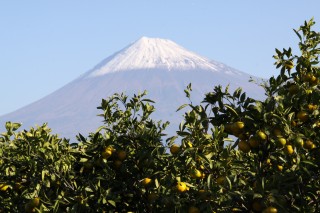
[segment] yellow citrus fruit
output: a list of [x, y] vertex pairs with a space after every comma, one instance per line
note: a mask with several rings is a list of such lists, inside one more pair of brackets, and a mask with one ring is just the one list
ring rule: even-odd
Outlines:
[[201, 176], [200, 178], [203, 179], [206, 177], [205, 172], [204, 174], [202, 171]]
[[279, 211], [274, 207], [266, 207], [268, 208], [264, 209], [262, 213], [276, 213]]
[[269, 157], [266, 161], [266, 164], [270, 166], [272, 165], [271, 160]]
[[191, 206], [190, 208], [189, 206], [188, 213], [200, 213], [200, 211], [197, 207], [193, 206]]
[[30, 203], [33, 207], [39, 207], [40, 203], [40, 198], [36, 197], [37, 198], [33, 198], [33, 199], [29, 201]]
[[249, 143], [250, 147], [255, 148], [259, 147], [260, 143], [259, 139], [258, 141], [256, 137], [252, 137], [249, 139]]
[[261, 140], [266, 140], [267, 139], [267, 135], [262, 131], [258, 131], [257, 133], [257, 137]]
[[277, 165], [277, 167], [278, 171], [282, 171], [283, 170], [283, 166], [281, 165]]
[[204, 165], [200, 165], [199, 167], [202, 171], [203, 170], [205, 169]]
[[303, 146], [304, 148], [308, 150], [312, 149], [315, 145], [314, 144], [311, 140], [306, 140], [306, 141]]
[[120, 150], [117, 155], [118, 159], [122, 161], [126, 159], [127, 154], [126, 151], [122, 150]]
[[243, 131], [245, 124], [244, 126], [244, 122], [240, 121], [236, 121], [238, 122], [233, 123], [231, 128], [234, 135], [235, 134], [239, 134]]
[[251, 149], [249, 143], [245, 142], [247, 141], [240, 140], [238, 144], [238, 146], [239, 150], [240, 150], [245, 153], [248, 153], [250, 150]]
[[40, 205], [40, 198], [37, 197], [32, 199], [27, 203], [25, 205], [25, 212], [29, 213], [34, 212], [35, 212], [35, 208], [39, 207]]
[[111, 147], [107, 147], [102, 151], [101, 155], [103, 159], [107, 159], [112, 156], [112, 148]]
[[188, 189], [187, 185], [183, 182], [178, 182], [176, 186], [176, 189], [180, 192], [184, 192], [188, 190]]
[[303, 147], [304, 143], [303, 139], [300, 137], [296, 137], [294, 140], [294, 144], [298, 147]]
[[318, 80], [316, 76], [312, 75], [309, 82], [312, 86], [317, 85], [319, 81]]
[[282, 137], [281, 137], [277, 139], [277, 146], [280, 147], [284, 147], [286, 144], [286, 139]]
[[180, 146], [176, 144], [173, 144], [170, 148], [171, 155], [172, 154], [178, 154], [180, 150]]
[[148, 178], [144, 178], [142, 181], [142, 185], [146, 187], [146, 186], [150, 185], [150, 184], [152, 181], [152, 179]]
[[304, 111], [300, 111], [299, 113], [298, 111], [297, 117], [300, 121], [304, 122], [308, 120], [309, 116], [308, 112]]
[[195, 168], [194, 168], [190, 170], [190, 175], [192, 178], [196, 178], [197, 179], [202, 177], [202, 175], [201, 171]]
[[293, 149], [292, 145], [286, 145], [285, 147], [285, 151], [284, 149], [285, 153], [286, 153], [290, 155], [294, 153], [294, 149]]

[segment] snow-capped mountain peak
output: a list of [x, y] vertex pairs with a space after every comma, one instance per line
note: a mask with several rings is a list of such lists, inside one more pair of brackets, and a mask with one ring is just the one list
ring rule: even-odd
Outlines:
[[200, 69], [216, 71], [217, 67], [206, 58], [189, 51], [170, 40], [157, 38], [142, 37], [137, 41], [106, 59], [91, 71], [89, 75], [90, 77], [99, 76], [109, 73], [121, 71], [136, 70], [162, 69], [167, 70], [189, 70]]

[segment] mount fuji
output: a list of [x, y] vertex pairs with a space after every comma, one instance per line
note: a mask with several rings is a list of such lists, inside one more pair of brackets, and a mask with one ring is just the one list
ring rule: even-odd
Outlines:
[[102, 99], [117, 93], [124, 92], [129, 95], [147, 90], [149, 99], [156, 101], [156, 111], [152, 118], [164, 121], [170, 121], [172, 129], [177, 130], [179, 124], [183, 118], [181, 113], [175, 113], [176, 109], [181, 105], [188, 102], [183, 91], [191, 82], [193, 90], [191, 96], [193, 103], [200, 103], [206, 93], [211, 91], [215, 85], [229, 86], [231, 91], [241, 86], [251, 97], [260, 99], [264, 97], [264, 91], [260, 86], [249, 82], [250, 77], [255, 77], [232, 68], [224, 64], [208, 59], [190, 51], [167, 39], [142, 37], [135, 42], [105, 59], [93, 68], [65, 86], [39, 100], [13, 112], [0, 117], [0, 132], [4, 131], [3, 125], [6, 121], [19, 122], [23, 123], [22, 128], [27, 129], [35, 125], [41, 125], [46, 122], [53, 131], [61, 136], [73, 140], [78, 133], [85, 135], [96, 130], [102, 123], [102, 118], [97, 116], [100, 112], [97, 108], [100, 104]]

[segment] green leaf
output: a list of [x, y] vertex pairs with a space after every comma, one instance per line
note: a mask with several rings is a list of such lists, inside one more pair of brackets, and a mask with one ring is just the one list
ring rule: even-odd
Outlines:
[[108, 203], [114, 207], [116, 207], [116, 202], [112, 200], [108, 200]]
[[189, 105], [190, 104], [184, 104], [180, 106], [176, 111], [177, 112]]
[[86, 162], [89, 160], [86, 158], [81, 158], [80, 161], [81, 163]]

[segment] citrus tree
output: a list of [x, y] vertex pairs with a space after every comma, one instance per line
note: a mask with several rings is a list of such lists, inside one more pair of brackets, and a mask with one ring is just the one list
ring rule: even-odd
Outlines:
[[73, 164], [74, 162], [73, 149], [67, 140], [58, 138], [57, 135], [50, 134], [50, 130], [46, 124], [36, 128], [32, 128], [28, 131], [24, 130], [17, 133], [16, 131], [21, 125], [17, 123], [6, 122], [6, 126], [7, 132], [1, 134], [0, 141], [0, 212], [30, 212], [43, 211], [58, 212], [70, 210], [71, 196], [75, 188], [75, 177], [73, 174]]
[[79, 152], [77, 156], [78, 162], [76, 166], [77, 176], [82, 186], [79, 191], [80, 203], [80, 208], [85, 212], [111, 212], [118, 211], [135, 212], [144, 210], [151, 211], [155, 208], [160, 208], [155, 201], [159, 199], [159, 195], [163, 190], [160, 186], [160, 180], [164, 174], [167, 164], [166, 160], [168, 155], [162, 141], [163, 131], [168, 123], [155, 122], [149, 118], [150, 114], [154, 111], [154, 107], [150, 104], [152, 101], [144, 98], [145, 93], [136, 95], [130, 99], [126, 95], [120, 94], [116, 94], [108, 99], [103, 99], [100, 109], [104, 110], [102, 115], [105, 125], [98, 129], [96, 133], [92, 134], [85, 138], [79, 134]]

